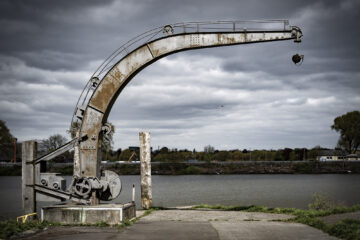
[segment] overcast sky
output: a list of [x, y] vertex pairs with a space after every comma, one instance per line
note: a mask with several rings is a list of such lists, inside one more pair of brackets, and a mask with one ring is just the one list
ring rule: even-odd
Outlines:
[[[360, 18], [360, 1], [355, 0], [341, 1], [301, 1], [297, 0], [269, 1], [240, 0], [216, 1], [194, 0], [94, 1], [1, 0], [0, 5], [0, 119], [5, 121], [12, 134], [20, 140], [42, 139], [58, 132], [70, 138], [66, 133], [78, 98], [87, 81], [100, 63], [117, 48], [131, 38], [152, 28], [176, 22], [220, 20], [289, 19], [291, 25], [299, 26], [303, 32], [303, 41], [300, 45], [290, 41], [242, 45], [183, 52], [166, 57], [147, 67], [134, 78], [117, 99], [109, 118], [116, 128], [114, 139], [115, 148], [138, 145], [138, 131], [150, 130], [154, 149], [163, 146], [202, 150], [208, 143], [218, 149], [270, 149], [320, 146], [334, 148], [339, 135], [330, 128], [334, 118], [349, 111], [360, 110], [360, 89], [359, 48], [360, 29], [357, 25]], [[305, 61], [299, 68], [290, 61], [294, 53], [305, 54]]]

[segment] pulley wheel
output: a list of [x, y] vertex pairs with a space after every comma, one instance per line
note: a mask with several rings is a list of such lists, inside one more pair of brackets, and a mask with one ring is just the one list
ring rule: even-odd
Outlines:
[[102, 175], [101, 177], [101, 181], [105, 181], [109, 184], [108, 185], [107, 189], [103, 189], [103, 191], [100, 195], [100, 200], [107, 201], [113, 200], [114, 199], [118, 197], [121, 191], [122, 187], [121, 181], [119, 176], [115, 172], [108, 170], [104, 170]]

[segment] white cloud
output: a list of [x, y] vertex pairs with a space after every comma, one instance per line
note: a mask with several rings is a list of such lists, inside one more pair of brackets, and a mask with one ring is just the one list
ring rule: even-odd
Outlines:
[[336, 101], [335, 97], [331, 96], [330, 97], [320, 98], [308, 98], [307, 100], [307, 104], [311, 105], [312, 106], [318, 106], [328, 104], [335, 103]]
[[[202, 58], [197, 56], [180, 56], [162, 60], [135, 78], [120, 96], [110, 116], [110, 121], [115, 123], [118, 131], [115, 135], [115, 145], [124, 147], [137, 144], [137, 133], [142, 130], [150, 130], [153, 134], [153, 145], [190, 148], [195, 145], [198, 150], [208, 143], [220, 148], [254, 148], [311, 147], [320, 144], [331, 147], [336, 143], [337, 138], [330, 128], [333, 118], [343, 111], [343, 105], [349, 100], [342, 97], [341, 91], [335, 91], [334, 86], [328, 86], [321, 88], [313, 86], [314, 79], [326, 79], [330, 74], [303, 74], [299, 79], [306, 89], [302, 91], [293, 86], [292, 82], [286, 81], [288, 76], [274, 76], [270, 73], [254, 72], [227, 72], [219, 67], [224, 59], [213, 57]], [[196, 108], [191, 114], [187, 114], [190, 108]], [[270, 89], [268, 85], [279, 86]], [[347, 108], [356, 107], [355, 103]]]

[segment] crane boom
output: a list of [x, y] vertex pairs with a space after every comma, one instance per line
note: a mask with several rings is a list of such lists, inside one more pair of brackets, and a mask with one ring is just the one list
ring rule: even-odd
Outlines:
[[[106, 62], [100, 66], [87, 85], [80, 98], [74, 113], [76, 124], [73, 117], [72, 127], [75, 127], [76, 137], [82, 139], [79, 144], [75, 146], [74, 163], [74, 175], [78, 178], [100, 178], [101, 144], [103, 138], [103, 134], [108, 134], [109, 130], [106, 124], [107, 119], [113, 105], [119, 95], [125, 87], [134, 77], [138, 73], [147, 66], [164, 57], [178, 52], [197, 49], [255, 43], [260, 43], [274, 41], [294, 40], [294, 42], [301, 42], [302, 33], [299, 27], [292, 26], [288, 26], [288, 22], [284, 21], [284, 28], [268, 30], [264, 29], [258, 30], [249, 30], [245, 28], [240, 29], [235, 26], [240, 22], [221, 22], [221, 24], [229, 24], [230, 28], [210, 28], [202, 29], [203, 23], [198, 23], [167, 25], [155, 31], [153, 35], [148, 32], [144, 35], [140, 35], [141, 38], [151, 37], [132, 50], [128, 52], [130, 45], [139, 40], [130, 41], [108, 58]], [[93, 194], [92, 204], [96, 204], [98, 200]], [[119, 59], [115, 58], [120, 53], [126, 53]], [[174, 32], [175, 28], [184, 29], [178, 33]], [[217, 26], [218, 22], [214, 23], [206, 23], [207, 26], [213, 24]], [[156, 37], [161, 31], [164, 35]]]

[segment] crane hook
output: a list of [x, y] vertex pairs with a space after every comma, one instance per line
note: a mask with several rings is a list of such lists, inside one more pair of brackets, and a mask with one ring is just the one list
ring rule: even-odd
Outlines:
[[301, 65], [304, 60], [304, 55], [301, 55], [297, 53], [298, 54], [296, 54], [292, 56], [292, 60], [294, 63], [294, 64], [299, 66], [300, 65]]

